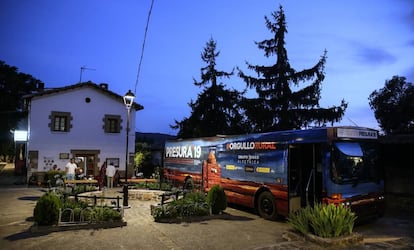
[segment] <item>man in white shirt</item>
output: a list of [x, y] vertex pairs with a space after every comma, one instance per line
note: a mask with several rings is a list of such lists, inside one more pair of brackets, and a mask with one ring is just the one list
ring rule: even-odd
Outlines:
[[115, 174], [116, 170], [115, 167], [112, 162], [107, 166], [106, 170], [107, 182], [107, 187], [109, 188], [113, 188], [113, 178]]
[[66, 179], [69, 180], [74, 180], [75, 178], [75, 172], [77, 168], [77, 166], [75, 162], [75, 159], [73, 158], [72, 157], [69, 163], [68, 162], [65, 168], [66, 172]]

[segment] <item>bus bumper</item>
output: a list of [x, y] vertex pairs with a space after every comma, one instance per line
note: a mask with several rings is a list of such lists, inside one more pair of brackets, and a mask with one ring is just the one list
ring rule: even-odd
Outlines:
[[382, 194], [378, 196], [374, 196], [361, 198], [349, 201], [349, 202], [350, 203], [345, 205], [350, 205], [351, 211], [353, 211], [357, 216], [357, 222], [361, 222], [363, 221], [375, 219], [383, 216], [385, 212], [386, 207], [385, 198]]

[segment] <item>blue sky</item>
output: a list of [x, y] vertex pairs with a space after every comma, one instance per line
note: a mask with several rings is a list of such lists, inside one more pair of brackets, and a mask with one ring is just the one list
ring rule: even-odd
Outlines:
[[[263, 51], [258, 49], [254, 42], [268, 39], [274, 36], [265, 27], [264, 16], [271, 17], [272, 12], [278, 10], [279, 4], [284, 7], [288, 28], [286, 46], [291, 66], [297, 70], [310, 68], [318, 61], [324, 50], [328, 51], [320, 104], [323, 108], [338, 105], [343, 98], [349, 103], [347, 111], [340, 125], [356, 125], [379, 128], [368, 103], [368, 96], [375, 90], [382, 88], [385, 82], [395, 75], [405, 76], [409, 82], [414, 82], [414, 0], [315, 0], [311, 1], [239, 0], [155, 0], [150, 20], [140, 74], [137, 81], [138, 67], [151, 0], [79, 0], [67, 1], [45, 0], [1, 0], [0, 5], [0, 59], [44, 82], [47, 87], [58, 87], [78, 83], [80, 79], [80, 68], [84, 66], [93, 70], [83, 70], [82, 81], [92, 81], [96, 83], [108, 83], [110, 90], [122, 95], [130, 89], [136, 92], [136, 101], [146, 107], [136, 115], [136, 131], [143, 132], [177, 133], [168, 126], [190, 114], [189, 102], [203, 90], [193, 85], [193, 78], [200, 80], [200, 68], [205, 66], [200, 57], [207, 41], [212, 37], [216, 42], [220, 55], [217, 59], [217, 70], [230, 71], [237, 66], [250, 75], [256, 74], [246, 69], [246, 61], [254, 65], [272, 65], [277, 58], [265, 58]], [[244, 82], [236, 76], [221, 81], [228, 87], [243, 90], [245, 86]]]

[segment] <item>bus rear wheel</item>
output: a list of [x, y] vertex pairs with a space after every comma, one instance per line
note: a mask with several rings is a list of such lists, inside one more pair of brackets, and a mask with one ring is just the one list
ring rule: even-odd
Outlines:
[[260, 194], [258, 198], [257, 209], [260, 216], [265, 219], [270, 220], [276, 220], [276, 219], [278, 215], [274, 196], [270, 193], [270, 192], [266, 191]]

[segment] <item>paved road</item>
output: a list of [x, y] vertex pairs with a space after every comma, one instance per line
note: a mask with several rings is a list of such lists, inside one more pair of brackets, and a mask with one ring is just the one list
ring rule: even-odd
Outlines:
[[[91, 229], [45, 233], [30, 233], [29, 228], [33, 225], [32, 216], [36, 201], [46, 190], [42, 188], [29, 188], [19, 185], [2, 185], [0, 189], [0, 249], [253, 249], [257, 250], [268, 249], [320, 249], [322, 248], [309, 242], [305, 242], [298, 238], [288, 241], [284, 236], [290, 227], [284, 222], [275, 222], [263, 220], [252, 212], [231, 208], [226, 209], [230, 219], [215, 219], [198, 222], [173, 224], [163, 223], [155, 223], [150, 215], [150, 205], [155, 202], [146, 201], [130, 200], [131, 208], [125, 211], [125, 219], [128, 225], [121, 228], [101, 229], [97, 230]], [[414, 249], [414, 214], [389, 213], [383, 218], [373, 223], [357, 227], [354, 230], [364, 236], [365, 245], [358, 249]]]

